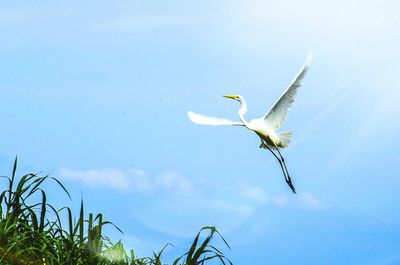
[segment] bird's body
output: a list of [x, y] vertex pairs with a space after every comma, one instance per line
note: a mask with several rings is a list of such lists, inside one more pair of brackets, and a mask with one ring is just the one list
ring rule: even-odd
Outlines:
[[284, 92], [273, 106], [267, 111], [265, 115], [259, 118], [253, 119], [249, 122], [245, 120], [244, 116], [247, 111], [247, 104], [243, 97], [239, 95], [224, 95], [224, 97], [236, 100], [241, 103], [241, 107], [238, 112], [240, 121], [235, 122], [225, 119], [206, 116], [189, 111], [188, 116], [192, 122], [203, 125], [230, 125], [243, 126], [250, 130], [255, 132], [259, 137], [261, 141], [260, 148], [268, 149], [277, 159], [279, 162], [285, 177], [287, 183], [294, 193], [296, 193], [290, 177], [284, 160], [279, 150], [288, 146], [292, 135], [291, 131], [286, 131], [282, 132], [278, 130], [286, 118], [293, 102], [298, 88], [311, 62], [311, 54], [307, 58], [306, 62], [294, 80]]
[[[262, 119], [252, 119], [248, 124], [248, 129], [253, 131], [259, 136], [262, 141], [262, 143], [266, 145], [271, 148], [277, 148], [275, 147], [283, 148], [287, 147], [290, 141], [291, 133], [292, 132], [286, 132], [282, 133], [276, 131], [272, 128], [267, 125]], [[282, 136], [281, 134], [282, 134], [289, 137], [279, 137]]]

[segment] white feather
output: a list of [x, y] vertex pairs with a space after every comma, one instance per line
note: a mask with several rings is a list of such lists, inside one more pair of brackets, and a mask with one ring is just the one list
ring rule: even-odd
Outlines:
[[295, 78], [272, 107], [271, 107], [263, 117], [265, 121], [271, 128], [278, 129], [282, 124], [285, 120], [291, 108], [291, 106], [295, 98], [297, 92], [297, 88], [301, 86], [303, 77], [304, 77], [307, 70], [311, 63], [312, 59], [311, 53], [307, 57], [307, 58], [305, 63], [298, 74], [297, 74]]
[[221, 126], [228, 125], [243, 126], [243, 123], [241, 122], [235, 122], [227, 119], [215, 117], [211, 117], [200, 114], [195, 113], [191, 111], [190, 110], [187, 114], [189, 118], [192, 122], [200, 125], [204, 125]]

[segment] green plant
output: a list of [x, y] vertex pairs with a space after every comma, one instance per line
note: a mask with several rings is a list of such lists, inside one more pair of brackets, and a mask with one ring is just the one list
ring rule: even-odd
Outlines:
[[[103, 219], [103, 213], [96, 214], [90, 213], [85, 217], [83, 200], [81, 200], [79, 215], [77, 221], [73, 216], [72, 208], [66, 206], [58, 209], [47, 202], [47, 196], [42, 184], [48, 179], [52, 180], [71, 198], [67, 190], [60, 181], [53, 177], [34, 174], [27, 174], [18, 179], [16, 175], [17, 167], [17, 159], [16, 157], [11, 176], [0, 176], [4, 180], [0, 184], [5, 184], [6, 189], [0, 193], [0, 265], [40, 265], [65, 264], [76, 265], [80, 264], [89, 265], [103, 264], [108, 265], [162, 265], [162, 255], [167, 247], [172, 245], [167, 243], [158, 253], [154, 252], [152, 256], [140, 258], [136, 256], [134, 250], [130, 250], [129, 256], [120, 240], [114, 244], [103, 232], [103, 227], [110, 224], [122, 233], [121, 229], [112, 223]], [[214, 235], [218, 234], [226, 246], [230, 247], [214, 227], [203, 227], [195, 238], [193, 243], [188, 251], [174, 261], [172, 265], [202, 265], [209, 261], [217, 260], [224, 264], [232, 264], [219, 249], [209, 244]], [[208, 230], [209, 234], [200, 242], [201, 234]], [[66, 226], [61, 220], [67, 220]]]
[[[206, 226], [201, 229], [195, 238], [191, 246], [189, 251], [174, 261], [173, 265], [183, 264], [186, 265], [203, 265], [206, 261], [210, 261], [215, 259], [220, 261], [224, 265], [227, 263], [232, 264], [230, 260], [219, 250], [215, 247], [209, 244], [215, 234], [218, 234], [226, 246], [230, 249], [229, 245], [215, 227]], [[206, 237], [200, 245], [199, 243], [199, 239], [202, 232], [208, 230], [209, 230], [209, 234]], [[181, 259], [185, 259], [185, 263], [179, 263]]]

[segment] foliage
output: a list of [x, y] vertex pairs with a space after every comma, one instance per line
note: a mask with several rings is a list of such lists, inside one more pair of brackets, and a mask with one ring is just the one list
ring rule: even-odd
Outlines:
[[[162, 265], [161, 256], [169, 244], [165, 245], [158, 253], [154, 252], [152, 256], [140, 258], [136, 256], [134, 250], [126, 251], [121, 241], [114, 243], [103, 233], [103, 226], [110, 225], [123, 232], [111, 222], [104, 220], [101, 213], [95, 215], [90, 213], [85, 217], [83, 201], [81, 203], [78, 219], [74, 218], [70, 207], [56, 208], [47, 202], [46, 191], [42, 188], [44, 181], [53, 180], [68, 197], [71, 196], [60, 181], [53, 177], [34, 174], [26, 174], [18, 179], [16, 175], [17, 167], [17, 158], [15, 160], [11, 176], [1, 176], [0, 180], [7, 188], [0, 193], [0, 264], [9, 265], [36, 265], [65, 264], [75, 265], [82, 264], [92, 265], [96, 264], [113, 265]], [[209, 244], [216, 233], [229, 249], [228, 244], [218, 232], [215, 227], [203, 227], [195, 238], [193, 243], [188, 251], [174, 261], [172, 265], [202, 265], [214, 260], [224, 264], [232, 264], [219, 249]], [[200, 235], [208, 230], [208, 235], [201, 242]], [[62, 222], [66, 219], [66, 224]]]

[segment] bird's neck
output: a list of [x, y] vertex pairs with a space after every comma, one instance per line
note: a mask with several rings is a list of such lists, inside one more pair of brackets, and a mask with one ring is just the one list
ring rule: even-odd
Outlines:
[[247, 127], [250, 127], [247, 125], [249, 125], [247, 121], [245, 120], [244, 115], [247, 111], [247, 105], [245, 101], [240, 101], [241, 105], [241, 107], [238, 112], [239, 117], [243, 124]]

